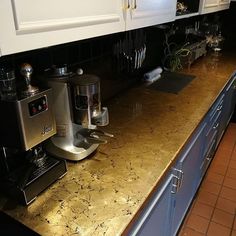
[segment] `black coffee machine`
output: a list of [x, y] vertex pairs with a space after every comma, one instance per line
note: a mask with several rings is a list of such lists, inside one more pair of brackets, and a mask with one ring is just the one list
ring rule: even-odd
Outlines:
[[21, 204], [28, 205], [43, 191], [50, 185], [58, 179], [62, 177], [66, 174], [67, 170], [65, 161], [50, 156], [44, 151], [43, 142], [52, 136], [56, 133], [56, 127], [52, 107], [52, 93], [51, 89], [40, 89], [31, 85], [31, 81], [32, 67], [28, 64], [23, 64], [21, 68], [21, 73], [24, 77], [26, 86], [20, 93], [13, 92], [11, 97], [10, 89], [8, 87], [8, 95], [1, 96], [0, 105], [1, 112], [0, 121], [0, 184], [1, 192], [6, 193], [8, 196], [16, 198]]

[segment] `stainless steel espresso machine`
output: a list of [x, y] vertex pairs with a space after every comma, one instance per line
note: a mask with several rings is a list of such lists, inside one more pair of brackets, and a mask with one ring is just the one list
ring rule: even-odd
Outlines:
[[65, 160], [59, 160], [47, 154], [44, 150], [42, 143], [56, 133], [55, 119], [52, 108], [52, 89], [40, 89], [31, 85], [31, 80], [32, 68], [28, 63], [21, 66], [21, 73], [25, 79], [25, 88], [18, 93], [13, 97], [1, 97], [0, 104], [1, 113], [0, 120], [0, 189], [9, 196], [15, 198], [23, 204], [27, 205], [33, 201], [36, 197], [50, 185], [58, 179], [65, 175], [67, 171]]
[[96, 127], [99, 126], [106, 126], [109, 122], [108, 115], [108, 111], [106, 107], [101, 107], [100, 88], [100, 83], [99, 78], [93, 75], [85, 75], [68, 71], [67, 65], [63, 65], [62, 67], [54, 67], [48, 71], [47, 78], [47, 85], [53, 89], [53, 104], [55, 112], [57, 132], [57, 134], [51, 138], [46, 147], [48, 152], [59, 157], [74, 161], [80, 160], [86, 157], [96, 150], [99, 144], [103, 144], [107, 142], [103, 137], [112, 137], [114, 135], [104, 132]]

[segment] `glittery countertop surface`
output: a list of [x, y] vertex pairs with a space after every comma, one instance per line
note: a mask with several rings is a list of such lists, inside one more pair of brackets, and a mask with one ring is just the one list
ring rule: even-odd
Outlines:
[[10, 200], [0, 197], [0, 209], [25, 225], [42, 235], [79, 235], [83, 236], [92, 235], [120, 235], [137, 213], [151, 192], [158, 184], [167, 171], [173, 164], [177, 155], [223, 88], [236, 68], [236, 58], [229, 55], [216, 56], [212, 54], [200, 59], [192, 65], [190, 70], [182, 71], [197, 77], [177, 94], [161, 92], [156, 90], [147, 89], [145, 85], [136, 86], [110, 100], [107, 105], [109, 110], [110, 124], [104, 130], [114, 134], [114, 138], [109, 139], [108, 144], [100, 145], [96, 153], [90, 157], [77, 163], [68, 162], [68, 173], [45, 191], [28, 207], [13, 204]]

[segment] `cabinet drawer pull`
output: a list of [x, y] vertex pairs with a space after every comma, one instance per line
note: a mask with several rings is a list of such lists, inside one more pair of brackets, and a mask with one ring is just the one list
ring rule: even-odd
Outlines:
[[173, 184], [172, 187], [171, 194], [176, 194], [177, 192], [177, 185]]
[[219, 123], [217, 123], [214, 127], [213, 125], [213, 129], [216, 129], [219, 125]]
[[223, 106], [221, 104], [217, 109], [217, 111], [220, 111], [221, 110]]
[[178, 192], [180, 183], [180, 178], [178, 176], [174, 175], [173, 176], [173, 181], [171, 193], [174, 194]]
[[176, 175], [173, 175], [173, 186], [175, 191], [172, 190], [171, 192], [174, 193], [178, 192], [178, 191], [181, 187], [183, 182], [183, 178], [184, 174], [183, 171], [175, 168], [172, 169], [175, 171], [176, 171]]

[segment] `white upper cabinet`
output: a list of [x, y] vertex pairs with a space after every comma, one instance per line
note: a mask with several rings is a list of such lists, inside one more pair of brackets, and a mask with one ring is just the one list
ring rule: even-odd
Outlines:
[[37, 1], [29, 0], [0, 0], [0, 55], [6, 55], [60, 44], [103, 35], [162, 23], [172, 21], [175, 19], [176, 0], [41, 0]]
[[230, 0], [201, 0], [200, 7], [200, 13], [202, 14], [216, 12], [222, 10], [228, 9], [230, 5]]
[[123, 5], [121, 0], [42, 0], [38, 1], [26, 0], [0, 0], [0, 45], [1, 55], [5, 55], [28, 50], [64, 43], [97, 36], [123, 31], [125, 30], [125, 26], [123, 12]]
[[126, 0], [126, 29], [129, 30], [148, 26], [167, 22], [174, 21], [175, 17], [176, 9], [176, 0]]
[[225, 4], [229, 6], [229, 5], [231, 1], [229, 0], [220, 0], [219, 3], [220, 5], [224, 5]]

